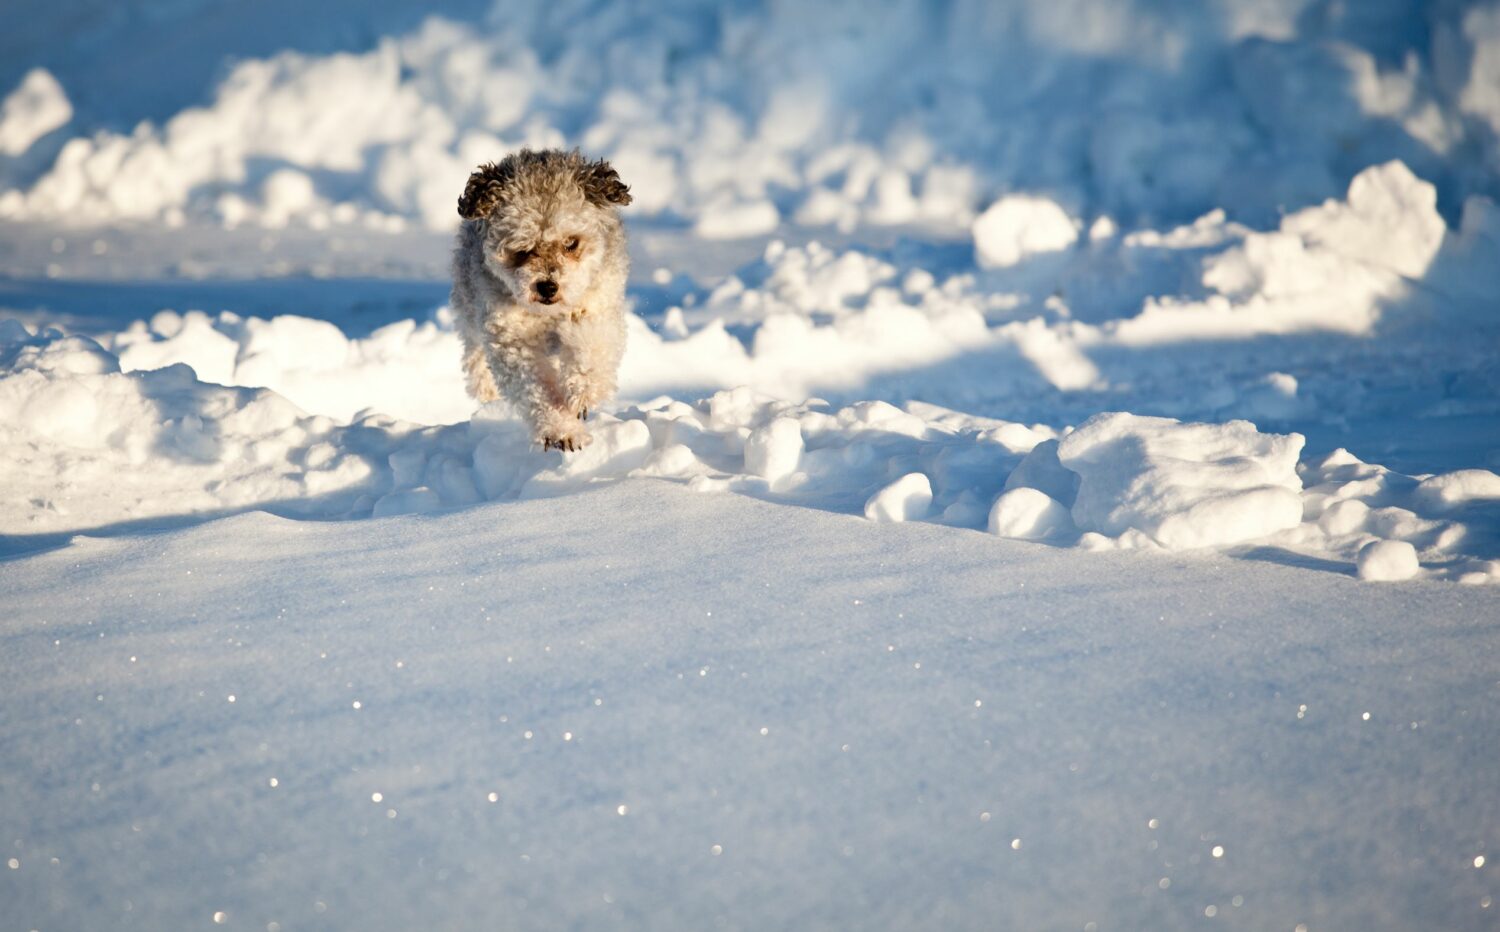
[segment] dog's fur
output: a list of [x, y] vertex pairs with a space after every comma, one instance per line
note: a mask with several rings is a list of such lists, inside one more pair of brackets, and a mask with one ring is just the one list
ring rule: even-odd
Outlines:
[[588, 412], [613, 396], [626, 336], [624, 298], [628, 269], [625, 235], [616, 207], [631, 203], [630, 191], [607, 161], [588, 161], [577, 152], [522, 150], [497, 163], [484, 164], [470, 176], [457, 208], [463, 221], [455, 245], [451, 300], [462, 341], [468, 392], [481, 403], [505, 396], [530, 423], [534, 442], [566, 451], [582, 449], [591, 439], [584, 422]]

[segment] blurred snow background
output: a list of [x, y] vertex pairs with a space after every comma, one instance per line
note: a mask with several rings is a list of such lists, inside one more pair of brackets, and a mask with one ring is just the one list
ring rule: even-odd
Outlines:
[[435, 4], [422, 12], [384, 4], [255, 5], [210, 2], [30, 4], [12, 5], [0, 85], [14, 87], [0, 120], [0, 217], [80, 222], [209, 220], [227, 225], [451, 225], [453, 193], [476, 162], [519, 145], [575, 144], [614, 160], [638, 191], [636, 214], [677, 218], [709, 237], [767, 233], [781, 222], [840, 227], [921, 223], [958, 230], [999, 193], [1016, 190], [1048, 195], [1077, 217], [1109, 216], [1127, 225], [1182, 223], [1215, 208], [1254, 225], [1342, 192], [1360, 168], [1397, 158], [1438, 187], [1443, 212], [1455, 221], [1465, 195], [1495, 192], [1500, 158], [1500, 15], [1488, 4], [1407, 0], [1257, 0], [1068, 2], [698, 3]]

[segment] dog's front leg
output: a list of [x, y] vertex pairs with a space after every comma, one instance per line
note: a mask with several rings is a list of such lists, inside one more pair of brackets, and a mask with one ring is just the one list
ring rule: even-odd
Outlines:
[[531, 426], [533, 442], [541, 444], [546, 451], [555, 448], [565, 452], [580, 450], [590, 442], [591, 438], [581, 421], [569, 407], [563, 387], [556, 355], [534, 351], [530, 346], [496, 342], [490, 346], [491, 368], [496, 379], [503, 387], [507, 396]]
[[600, 320], [583, 310], [576, 311], [559, 329], [562, 351], [559, 356], [562, 391], [568, 408], [581, 419], [586, 419], [591, 409], [596, 409], [614, 395], [622, 341], [610, 339]]
[[539, 405], [534, 407], [531, 419], [534, 426], [534, 438], [542, 442], [544, 450], [554, 448], [568, 453], [583, 449], [592, 439], [579, 414], [569, 399], [560, 368], [551, 360], [542, 360], [538, 366], [535, 381], [541, 388]]
[[462, 365], [466, 379], [466, 388], [469, 395], [481, 404], [496, 400], [500, 395], [493, 372], [493, 367], [483, 342], [471, 339], [466, 333], [462, 338], [463, 344]]

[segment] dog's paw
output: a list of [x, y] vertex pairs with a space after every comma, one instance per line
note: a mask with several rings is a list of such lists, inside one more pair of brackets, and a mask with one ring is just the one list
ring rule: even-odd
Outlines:
[[542, 444], [544, 452], [554, 449], [564, 452], [575, 452], [583, 449], [591, 442], [592, 438], [589, 432], [575, 412], [560, 408], [548, 410], [540, 417], [535, 425], [534, 440]]
[[547, 437], [542, 439], [544, 452], [555, 448], [561, 452], [575, 452], [582, 449], [588, 442], [588, 438], [578, 439], [570, 437], [556, 438]]

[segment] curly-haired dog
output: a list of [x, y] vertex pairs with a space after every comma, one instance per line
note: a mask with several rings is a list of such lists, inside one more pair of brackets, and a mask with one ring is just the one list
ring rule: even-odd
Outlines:
[[469, 393], [482, 403], [504, 395], [530, 423], [534, 441], [566, 451], [582, 449], [591, 439], [584, 423], [588, 411], [613, 396], [626, 336], [624, 294], [629, 269], [624, 232], [616, 207], [631, 203], [630, 191], [607, 161], [587, 161], [579, 152], [521, 150], [498, 163], [484, 164], [471, 175], [457, 208], [463, 220], [454, 251], [451, 301], [464, 347], [463, 361]]

